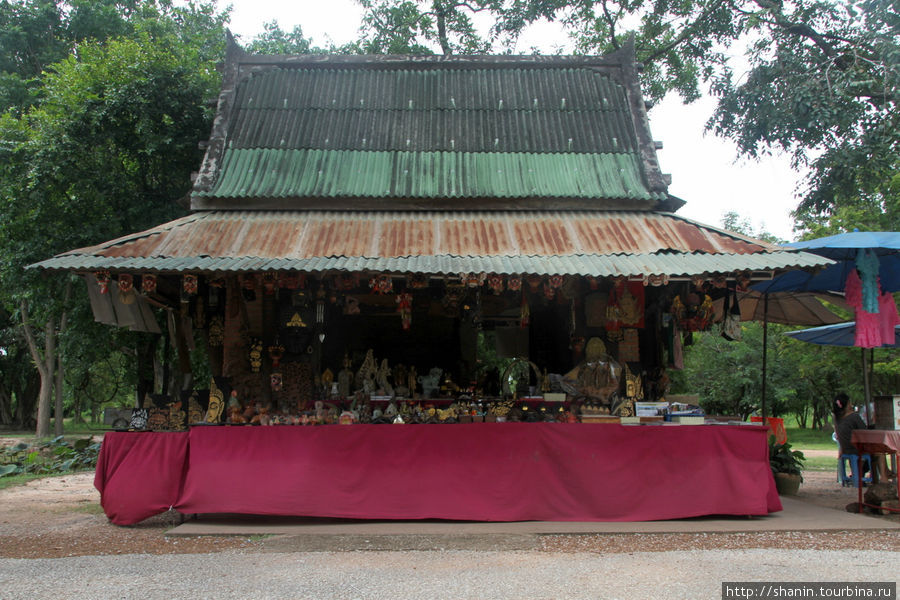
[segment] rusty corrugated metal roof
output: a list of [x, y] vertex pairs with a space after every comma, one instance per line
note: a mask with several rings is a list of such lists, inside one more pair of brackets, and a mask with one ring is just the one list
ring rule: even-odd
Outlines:
[[314, 271], [381, 271], [434, 273], [480, 272], [596, 275], [687, 275], [708, 272], [757, 271], [824, 264], [829, 261], [808, 254], [782, 251], [775, 246], [726, 232], [667, 213], [599, 211], [443, 212], [212, 211], [198, 213], [146, 231], [94, 246], [69, 252], [34, 265], [39, 268], [77, 270], [232, 271], [291, 270]]

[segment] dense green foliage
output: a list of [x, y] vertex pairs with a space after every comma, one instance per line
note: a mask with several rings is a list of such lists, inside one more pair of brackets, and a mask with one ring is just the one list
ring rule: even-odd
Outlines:
[[95, 468], [101, 444], [88, 438], [80, 438], [70, 442], [60, 436], [48, 441], [35, 444], [21, 443], [0, 449], [0, 477], [27, 474], [52, 475], [74, 471], [89, 470]]
[[[0, 9], [0, 97], [8, 110], [0, 117], [0, 299], [5, 354], [0, 357], [0, 422], [25, 424], [32, 419], [36, 384], [26, 376], [36, 361], [26, 349], [20, 322], [27, 306], [40, 359], [52, 363], [41, 371], [42, 395], [53, 370], [53, 350], [57, 335], [67, 367], [66, 382], [68, 401], [86, 393], [95, 398], [132, 397], [136, 372], [133, 358], [156, 340], [127, 331], [111, 331], [94, 323], [82, 285], [77, 285], [69, 302], [65, 304], [66, 274], [47, 275], [23, 269], [27, 265], [70, 249], [94, 244], [155, 225], [185, 213], [177, 202], [190, 188], [190, 175], [203, 156], [197, 145], [209, 132], [220, 78], [215, 66], [225, 51], [224, 17], [208, 4], [173, 5], [167, 2], [4, 0]], [[132, 358], [128, 366], [118, 357], [123, 351]], [[100, 375], [98, 365], [117, 365]], [[13, 410], [12, 397], [20, 401]]]
[[[780, 325], [768, 324], [768, 335], [766, 403], [768, 415], [778, 417], [793, 416], [801, 427], [829, 427], [831, 422], [831, 402], [837, 391], [845, 391], [860, 405], [864, 396], [860, 348], [822, 347], [797, 341], [781, 334], [790, 328]], [[704, 409], [709, 413], [746, 416], [760, 413], [762, 397], [762, 347], [763, 325], [756, 322], [744, 322], [742, 341], [728, 341], [716, 331], [694, 335], [694, 343], [685, 350], [685, 371], [670, 371], [673, 392], [700, 394]], [[875, 361], [872, 387], [874, 395], [895, 393], [900, 383], [900, 371], [896, 367], [898, 351], [879, 348], [874, 353]]]

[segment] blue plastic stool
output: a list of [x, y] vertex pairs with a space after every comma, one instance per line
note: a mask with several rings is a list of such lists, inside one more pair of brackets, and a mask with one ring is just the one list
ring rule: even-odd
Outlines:
[[[858, 482], [860, 474], [860, 458], [869, 468], [869, 473], [861, 479], [864, 484], [872, 483], [872, 464], [871, 455], [867, 454], [857, 455], [841, 455], [838, 459], [838, 481], [845, 487], [849, 486], [858, 487]], [[847, 468], [848, 464], [850, 468], [850, 476], [847, 475]]]

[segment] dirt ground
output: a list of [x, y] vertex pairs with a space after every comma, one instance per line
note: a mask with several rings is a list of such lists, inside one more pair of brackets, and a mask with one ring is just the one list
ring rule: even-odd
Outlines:
[[[53, 558], [84, 555], [206, 553], [235, 549], [264, 551], [265, 540], [260, 538], [226, 537], [166, 537], [165, 532], [179, 523], [179, 514], [171, 512], [148, 519], [134, 526], [123, 527], [110, 524], [101, 510], [99, 493], [93, 486], [93, 471], [35, 480], [23, 485], [0, 490], [0, 558]], [[641, 534], [544, 536], [541, 549], [554, 552], [618, 552], [659, 551], [690, 548], [775, 548], [900, 550], [900, 532], [896, 531], [856, 532], [781, 532], [703, 534]], [[839, 509], [856, 500], [856, 490], [837, 485], [834, 472], [807, 471], [798, 498], [819, 505]], [[898, 523], [900, 515], [878, 517]]]

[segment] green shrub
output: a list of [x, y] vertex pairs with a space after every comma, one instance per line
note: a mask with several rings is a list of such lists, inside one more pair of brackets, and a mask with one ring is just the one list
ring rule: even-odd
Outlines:
[[90, 438], [81, 438], [69, 443], [61, 435], [48, 441], [32, 445], [22, 442], [0, 450], [0, 477], [23, 474], [31, 474], [50, 475], [95, 468], [101, 443], [92, 443]]

